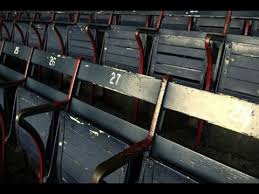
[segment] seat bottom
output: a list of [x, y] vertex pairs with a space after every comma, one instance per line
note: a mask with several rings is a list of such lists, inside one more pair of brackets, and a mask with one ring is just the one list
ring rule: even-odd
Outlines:
[[147, 158], [144, 170], [143, 183], [197, 183], [196, 181], [178, 171], [171, 168], [151, 158]]
[[[94, 170], [99, 164], [125, 149], [129, 145], [101, 130], [92, 125], [88, 122], [80, 119], [73, 115], [66, 112], [60, 112], [60, 126], [58, 147], [57, 162], [56, 166], [58, 170], [58, 182], [69, 183], [91, 183]], [[104, 180], [109, 183], [120, 183], [124, 182], [127, 169], [126, 165], [116, 171], [105, 178]]]

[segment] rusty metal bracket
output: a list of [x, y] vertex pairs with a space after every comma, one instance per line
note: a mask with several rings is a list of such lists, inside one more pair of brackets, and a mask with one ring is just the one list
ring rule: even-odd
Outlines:
[[93, 175], [93, 183], [97, 183], [104, 182], [102, 179], [109, 174], [114, 171], [121, 167], [141, 154], [148, 149], [151, 145], [153, 141], [160, 113], [161, 108], [162, 106], [165, 93], [168, 84], [169, 76], [164, 76], [161, 84], [160, 91], [158, 96], [156, 105], [148, 135], [145, 139], [137, 143], [132, 145], [128, 148], [109, 159], [105, 161], [96, 167], [96, 168]]

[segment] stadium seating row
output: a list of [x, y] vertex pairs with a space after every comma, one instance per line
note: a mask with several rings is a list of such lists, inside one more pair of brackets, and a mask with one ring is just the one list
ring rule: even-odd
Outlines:
[[[257, 87], [258, 68], [256, 64], [259, 53], [257, 36], [245, 36], [252, 33], [252, 29], [243, 34], [244, 29], [236, 27], [246, 18], [235, 16], [234, 12], [221, 13], [222, 17], [209, 18], [224, 21], [220, 27], [216, 27], [218, 34], [212, 33], [214, 28], [205, 25], [202, 17], [195, 17], [189, 13], [174, 15], [169, 12], [105, 12], [62, 12], [36, 13], [33, 17], [28, 13], [11, 12], [6, 19], [1, 20], [1, 35], [2, 39], [1, 50], [1, 96], [2, 160], [4, 160], [4, 152], [5, 136], [9, 137], [13, 132], [16, 138], [26, 151], [39, 161], [40, 182], [90, 182], [93, 175], [96, 182], [106, 175], [113, 173], [105, 178], [104, 182], [157, 182], [244, 181], [251, 182], [259, 180], [226, 166], [168, 140], [158, 134], [153, 143], [157, 122], [164, 122], [159, 109], [176, 110], [171, 106], [173, 89], [178, 85], [198, 91], [205, 90], [215, 93], [222, 93], [242, 98], [248, 101], [258, 103], [259, 94]], [[79, 99], [80, 82], [89, 82], [95, 85], [136, 98], [134, 116], [132, 123], [105, 112]], [[156, 105], [149, 132], [134, 124], [138, 117], [138, 99]], [[175, 29], [172, 17], [178, 22], [182, 19], [188, 23], [185, 28]], [[203, 121], [200, 120], [198, 128], [198, 144], [201, 140]], [[58, 74], [60, 75], [59, 86], [52, 87]], [[194, 31], [193, 23], [198, 24], [200, 31]], [[194, 165], [185, 157], [189, 154], [194, 161]], [[101, 163], [115, 155], [112, 159], [97, 167]], [[208, 177], [208, 165], [212, 174]], [[179, 154], [170, 154], [173, 150]], [[167, 80], [169, 74], [172, 80]], [[122, 154], [117, 154], [126, 149]]]

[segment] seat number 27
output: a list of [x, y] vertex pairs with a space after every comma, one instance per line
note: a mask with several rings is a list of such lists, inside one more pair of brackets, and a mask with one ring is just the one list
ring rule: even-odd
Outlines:
[[113, 72], [112, 72], [110, 81], [108, 82], [112, 85], [117, 85], [121, 76], [121, 74]]

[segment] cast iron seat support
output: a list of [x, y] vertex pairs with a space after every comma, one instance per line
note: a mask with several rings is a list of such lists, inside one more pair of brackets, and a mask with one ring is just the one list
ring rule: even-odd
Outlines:
[[[25, 86], [18, 88], [16, 100], [16, 123], [17, 123], [16, 132], [21, 145], [30, 155], [35, 158], [35, 154], [38, 154], [39, 160], [39, 182], [42, 183], [44, 178], [48, 178], [45, 173], [49, 164], [47, 164], [52, 162], [52, 156], [51, 149], [49, 152], [49, 147], [55, 142], [57, 122], [55, 118], [58, 118], [58, 111], [65, 108], [70, 100], [76, 76], [80, 61], [80, 59], [75, 59], [68, 57], [48, 53], [35, 49], [30, 63], [39, 65], [46, 68], [50, 68], [54, 70], [71, 76], [71, 80], [67, 95], [59, 91], [31, 78], [27, 78]], [[33, 147], [34, 143], [35, 143], [37, 147]]]

